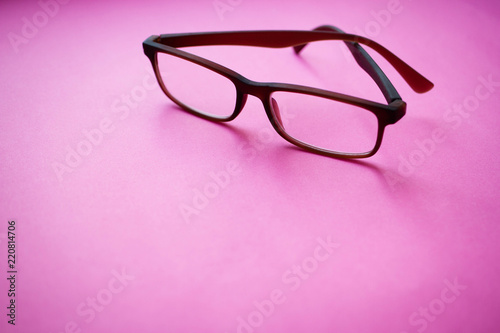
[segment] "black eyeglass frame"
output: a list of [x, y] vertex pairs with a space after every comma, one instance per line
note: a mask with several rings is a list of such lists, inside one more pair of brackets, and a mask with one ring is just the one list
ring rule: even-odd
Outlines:
[[[279, 135], [291, 143], [308, 151], [331, 157], [344, 158], [364, 158], [372, 156], [378, 151], [381, 145], [385, 127], [400, 120], [406, 114], [406, 105], [388, 78], [366, 51], [361, 47], [360, 43], [368, 46], [384, 57], [416, 92], [423, 93], [433, 88], [432, 83], [380, 44], [364, 37], [348, 34], [333, 26], [325, 25], [310, 31], [295, 31], [291, 30], [277, 31], [269, 30], [164, 34], [151, 36], [143, 42], [144, 53], [150, 60], [160, 87], [169, 98], [187, 112], [211, 121], [227, 122], [236, 118], [242, 110], [249, 94], [261, 99], [268, 118]], [[381, 90], [388, 104], [384, 104], [331, 91], [294, 84], [259, 82], [250, 80], [230, 69], [212, 61], [179, 49], [181, 47], [219, 45], [234, 45], [276, 48], [293, 47], [297, 55], [310, 42], [323, 40], [340, 40], [344, 41], [357, 62], [372, 78]], [[273, 108], [271, 94], [278, 91], [298, 93], [330, 99], [362, 108], [373, 113], [378, 121], [378, 130], [376, 142], [372, 150], [362, 153], [346, 153], [319, 148], [291, 137], [282, 126], [278, 111]], [[158, 52], [168, 54], [202, 66], [227, 78], [234, 84], [237, 94], [235, 108], [232, 114], [226, 117], [212, 116], [192, 108], [175, 98], [167, 89], [159, 72], [157, 57]]]

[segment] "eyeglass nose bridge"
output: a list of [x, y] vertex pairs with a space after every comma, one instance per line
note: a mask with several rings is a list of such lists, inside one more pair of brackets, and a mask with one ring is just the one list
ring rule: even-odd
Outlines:
[[272, 93], [277, 90], [273, 83], [263, 83], [250, 80], [242, 76], [241, 76], [234, 82], [237, 92], [237, 100], [235, 110], [232, 116], [226, 121], [230, 121], [236, 118], [241, 112], [246, 102], [249, 95], [251, 95], [261, 100], [265, 112], [272, 126], [281, 136], [287, 140], [289, 140], [284, 132], [284, 125], [277, 102], [271, 98]]
[[237, 80], [233, 80], [236, 90], [236, 103], [233, 114], [227, 119], [224, 121], [230, 121], [236, 118], [241, 112], [245, 106], [249, 95], [254, 96], [263, 101], [265, 101], [266, 95], [270, 95], [265, 86], [241, 76]]
[[256, 97], [262, 101], [265, 102], [270, 94], [269, 90], [267, 85], [252, 81], [247, 79], [243, 77], [239, 77], [238, 80], [233, 81], [237, 92], [237, 97], [234, 111], [230, 118], [227, 119], [228, 122], [234, 119], [240, 114], [244, 107], [246, 103], [248, 96], [251, 95]]

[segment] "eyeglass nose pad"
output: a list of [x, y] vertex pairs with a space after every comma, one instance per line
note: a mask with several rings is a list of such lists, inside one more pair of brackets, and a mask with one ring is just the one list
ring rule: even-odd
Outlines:
[[242, 94], [240, 99], [236, 106], [236, 114], [239, 114], [241, 112], [245, 105], [247, 100], [248, 95], [246, 94]]
[[241, 106], [242, 109], [245, 105], [247, 100], [248, 95], [246, 94], [245, 93], [242, 97]]
[[282, 128], [284, 128], [283, 123], [281, 117], [280, 111], [277, 103], [275, 99], [273, 98], [271, 98], [271, 102], [273, 110], [276, 116], [276, 118], [279, 124]]

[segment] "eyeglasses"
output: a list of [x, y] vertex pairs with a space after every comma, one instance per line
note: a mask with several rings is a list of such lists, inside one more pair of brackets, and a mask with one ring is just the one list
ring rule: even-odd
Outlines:
[[[195, 115], [213, 121], [224, 122], [234, 120], [243, 109], [248, 95], [253, 95], [261, 100], [272, 126], [285, 140], [308, 151], [332, 157], [349, 158], [362, 158], [374, 155], [380, 147], [385, 127], [400, 120], [406, 114], [406, 105], [385, 74], [360, 44], [364, 44], [377, 52], [391, 64], [415, 92], [422, 93], [432, 90], [433, 84], [387, 49], [374, 41], [360, 36], [348, 34], [333, 26], [321, 26], [311, 31], [243, 31], [190, 33], [153, 35], [143, 42], [144, 52], [151, 62], [160, 87], [171, 100], [183, 109]], [[255, 82], [246, 78], [232, 70], [212, 61], [178, 49], [182, 47], [224, 45], [232, 45], [277, 48], [293, 47], [297, 55], [310, 41], [343, 40], [359, 65], [376, 83], [386, 99], [387, 105], [322, 89], [292, 84]]]

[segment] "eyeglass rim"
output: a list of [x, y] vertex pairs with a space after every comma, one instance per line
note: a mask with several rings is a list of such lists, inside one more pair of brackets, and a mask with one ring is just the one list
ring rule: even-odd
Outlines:
[[[258, 82], [250, 80], [236, 72], [224, 66], [209, 60], [182, 50], [177, 49], [179, 40], [200, 36], [210, 39], [211, 45], [219, 45], [209, 38], [214, 36], [237, 35], [252, 33], [259, 34], [269, 34], [297, 32], [298, 31], [269, 31], [251, 31], [177, 34], [159, 35], [152, 35], [143, 42], [144, 51], [152, 63], [159, 84], [166, 95], [185, 110], [200, 117], [213, 121], [232, 121], [242, 110], [248, 94], [258, 97], [263, 103], [267, 115], [274, 129], [286, 140], [293, 144], [302, 148], [325, 156], [347, 158], [361, 158], [373, 156], [380, 147], [385, 127], [396, 122], [403, 117], [406, 112], [406, 103], [400, 98], [390, 101], [387, 105], [372, 101], [327, 90], [292, 84]], [[290, 136], [276, 121], [276, 115], [269, 100], [272, 93], [279, 91], [288, 91], [326, 98], [360, 107], [372, 112], [378, 119], [378, 129], [377, 140], [373, 149], [364, 153], [347, 153], [324, 149], [305, 143]], [[169, 93], [164, 84], [158, 69], [157, 55], [159, 52], [169, 54], [200, 65], [221, 75], [232, 81], [236, 88], [237, 94], [237, 100], [233, 113], [227, 117], [217, 117], [206, 114], [193, 109], [179, 101]], [[169, 38], [173, 38], [177, 41], [174, 46], [166, 45], [164, 41]], [[302, 44], [295, 47], [296, 54], [306, 45]], [[418, 73], [411, 69], [432, 85], [425, 89], [431, 89], [433, 84]], [[390, 81], [385, 77], [391, 86]]]

